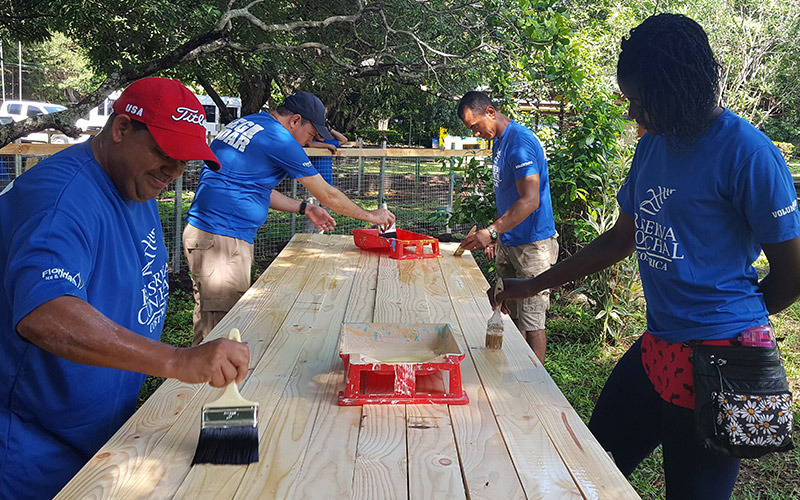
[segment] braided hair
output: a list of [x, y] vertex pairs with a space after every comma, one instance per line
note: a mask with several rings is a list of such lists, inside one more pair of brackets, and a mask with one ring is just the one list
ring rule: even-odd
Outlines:
[[720, 69], [703, 28], [697, 22], [683, 15], [665, 13], [649, 17], [632, 31], [627, 38], [623, 38], [617, 68], [618, 81], [629, 82], [637, 87], [642, 108], [657, 131], [673, 143], [692, 143], [697, 134], [708, 125], [710, 111], [716, 106]]

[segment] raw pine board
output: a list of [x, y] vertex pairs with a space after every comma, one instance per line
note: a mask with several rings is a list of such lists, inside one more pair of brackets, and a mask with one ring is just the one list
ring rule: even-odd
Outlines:
[[343, 279], [338, 269], [347, 263], [339, 259], [339, 253], [347, 247], [342, 240], [331, 240], [325, 236], [315, 236], [313, 242], [323, 249], [316, 266], [296, 275], [302, 276], [302, 284], [294, 304], [265, 356], [255, 368], [248, 382], [257, 386], [261, 406], [259, 417], [259, 462], [250, 466], [222, 467], [195, 465], [178, 492], [176, 498], [265, 498], [285, 497], [285, 490], [293, 481], [292, 474], [303, 458], [307, 437], [313, 427], [322, 385], [314, 381], [315, 374], [326, 372], [326, 367], [320, 361], [321, 352], [330, 347], [329, 331], [346, 304], [352, 279]]
[[[517, 440], [519, 435], [513, 432], [518, 419], [504, 419], [504, 411], [497, 406], [508, 397], [507, 391], [514, 390], [520, 396], [516, 399], [527, 401], [529, 406], [522, 417], [531, 420], [537, 420], [535, 427], [555, 444], [557, 451], [571, 478], [569, 482], [560, 469], [553, 485], [560, 489], [577, 483], [579, 490], [574, 492], [584, 498], [619, 499], [638, 499], [636, 492], [609, 458], [565, 399], [547, 373], [539, 364], [517, 330], [506, 321], [503, 348], [500, 352], [473, 350], [480, 374], [513, 456], [518, 471], [526, 470], [521, 461], [526, 458], [549, 468], [556, 464], [552, 455], [541, 461], [529, 455], [528, 446], [523, 445]], [[485, 293], [481, 291], [489, 286], [476, 266], [461, 262], [460, 275], [464, 276], [472, 291], [476, 306], [488, 316], [490, 309]], [[547, 498], [556, 497], [551, 491], [538, 489]], [[526, 484], [526, 492], [531, 499], [537, 490], [530, 491]], [[509, 337], [509, 330], [515, 333]], [[493, 388], [499, 389], [495, 395]]]
[[[433, 498], [466, 499], [451, 422], [445, 405], [406, 405], [406, 444], [408, 453], [409, 500], [427, 500]], [[449, 301], [439, 304], [431, 303], [425, 289], [426, 279], [442, 275], [438, 265], [439, 259], [420, 259], [398, 260], [381, 256], [378, 277], [378, 288], [376, 296], [375, 323], [431, 323], [431, 310], [449, 307]]]
[[[472, 295], [462, 286], [455, 290], [449, 290], [445, 270], [453, 257], [450, 249], [441, 247], [442, 259], [430, 259], [422, 266], [425, 290], [431, 314], [430, 321], [436, 323], [449, 323], [457, 332], [455, 337], [462, 351], [467, 354], [461, 365], [462, 385], [469, 398], [469, 405], [449, 405], [449, 410], [463, 479], [470, 499], [524, 499], [525, 495], [481, 383], [453, 306], [455, 302], [465, 300], [472, 302]], [[451, 280], [459, 280], [459, 276], [451, 275]]]
[[[353, 499], [353, 478], [362, 411], [361, 406], [338, 406], [337, 399], [345, 378], [343, 363], [338, 354], [338, 345], [330, 353], [333, 369], [319, 381], [326, 385], [323, 400], [331, 403], [321, 405], [301, 469], [288, 495], [289, 498], [306, 499], [335, 498]], [[344, 316], [344, 322], [370, 322], [373, 318], [377, 277], [378, 255], [373, 252], [360, 252], [351, 289], [349, 301]], [[339, 339], [338, 330], [335, 336]]]
[[554, 446], [536, 416], [535, 410], [524, 396], [522, 388], [504, 354], [516, 351], [531, 352], [529, 347], [508, 317], [504, 316], [504, 341], [502, 350], [490, 350], [485, 348], [486, 323], [490, 315], [490, 308], [484, 292], [489, 284], [471, 279], [463, 273], [465, 268], [476, 267], [471, 254], [467, 252], [460, 257], [448, 259], [443, 262], [443, 272], [451, 299], [485, 391], [515, 468], [527, 499], [582, 498], [566, 467], [562, 463]]

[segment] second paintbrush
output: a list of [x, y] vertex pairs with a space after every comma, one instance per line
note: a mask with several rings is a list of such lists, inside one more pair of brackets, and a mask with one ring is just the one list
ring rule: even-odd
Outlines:
[[[488, 320], [486, 333], [485, 344], [487, 348], [494, 349], [501, 349], [503, 342], [504, 324], [501, 312], [501, 306], [498, 304], [492, 315]], [[501, 292], [503, 291], [503, 286], [502, 279], [498, 277], [494, 293], [495, 297]]]

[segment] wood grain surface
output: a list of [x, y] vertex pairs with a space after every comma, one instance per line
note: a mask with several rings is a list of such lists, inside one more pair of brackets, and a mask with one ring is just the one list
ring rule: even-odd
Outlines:
[[[259, 401], [259, 462], [244, 466], [190, 465], [200, 431], [200, 408], [220, 393], [206, 385], [194, 386], [168, 380], [62, 490], [57, 498], [208, 499], [292, 498], [375, 499], [630, 499], [639, 498], [568, 403], [507, 316], [502, 350], [485, 349], [485, 326], [491, 310], [484, 291], [489, 287], [470, 254], [453, 257], [456, 244], [442, 243], [440, 259], [395, 260], [373, 252], [359, 250], [348, 236], [298, 234], [210, 335], [211, 340], [237, 326], [251, 350], [251, 370], [240, 391], [245, 398]], [[337, 406], [338, 392], [344, 388], [344, 366], [338, 354], [341, 322], [449, 323], [466, 358], [461, 365], [463, 386], [470, 399], [467, 405], [389, 405]]]

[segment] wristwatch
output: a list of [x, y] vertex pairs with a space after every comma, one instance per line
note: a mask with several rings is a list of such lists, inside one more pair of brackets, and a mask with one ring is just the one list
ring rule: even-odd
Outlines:
[[305, 211], [307, 206], [307, 201], [303, 200], [300, 204], [300, 206], [298, 212], [299, 215], [305, 215]]
[[486, 228], [490, 235], [492, 242], [496, 241], [498, 237], [498, 234], [495, 228], [490, 225], [486, 227]]

